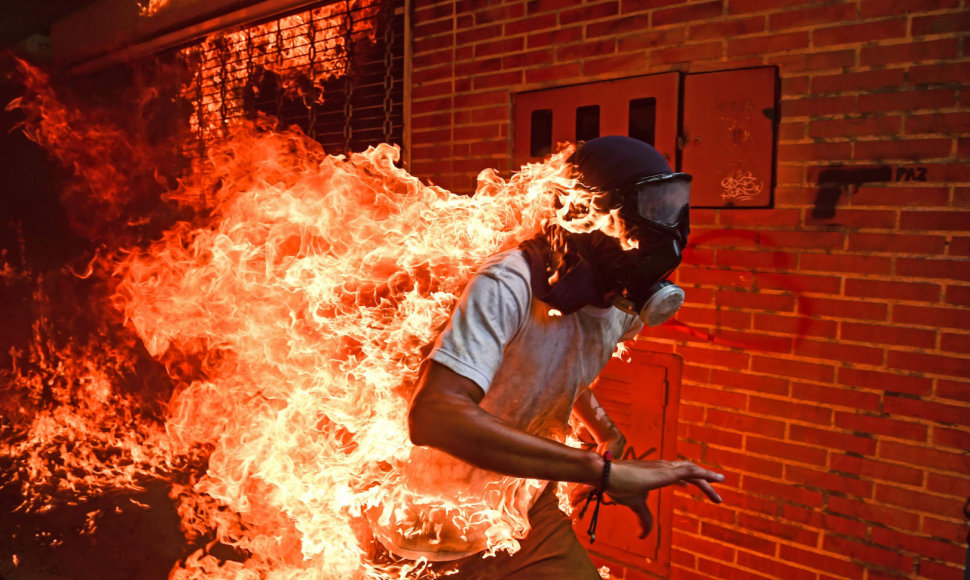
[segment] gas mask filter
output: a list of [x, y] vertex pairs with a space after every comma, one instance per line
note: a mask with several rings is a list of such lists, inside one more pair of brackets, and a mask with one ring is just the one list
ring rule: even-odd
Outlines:
[[640, 245], [617, 277], [618, 289], [612, 300], [614, 306], [628, 313], [638, 315], [646, 326], [657, 326], [671, 319], [684, 302], [685, 293], [681, 288], [666, 279], [680, 264], [689, 229], [689, 201], [691, 176], [682, 172], [652, 176], [638, 181], [621, 193], [624, 209], [621, 213], [630, 228], [637, 233]]

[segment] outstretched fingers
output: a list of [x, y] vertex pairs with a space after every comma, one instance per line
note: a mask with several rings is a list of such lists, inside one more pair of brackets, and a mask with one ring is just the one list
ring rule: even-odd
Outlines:
[[722, 482], [724, 479], [724, 475], [706, 469], [689, 462], [683, 461], [681, 462], [674, 462], [679, 482], [688, 483], [693, 485], [699, 489], [712, 501], [716, 503], [721, 503], [722, 499], [712, 486], [710, 482]]

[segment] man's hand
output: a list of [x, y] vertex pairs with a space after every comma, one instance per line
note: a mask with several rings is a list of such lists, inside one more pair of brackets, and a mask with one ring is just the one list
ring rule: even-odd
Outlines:
[[640, 539], [646, 537], [653, 525], [653, 518], [646, 504], [647, 494], [651, 490], [674, 484], [682, 485], [691, 484], [698, 488], [715, 503], [720, 503], [722, 499], [709, 483], [724, 481], [724, 476], [686, 461], [652, 460], [654, 461], [620, 461], [614, 462], [611, 469], [607, 493], [614, 502], [628, 507], [637, 515], [641, 525]]

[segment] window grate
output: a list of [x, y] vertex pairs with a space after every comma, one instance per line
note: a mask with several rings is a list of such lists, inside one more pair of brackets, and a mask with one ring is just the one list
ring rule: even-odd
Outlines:
[[401, 143], [403, 134], [403, 107], [404, 33], [403, 0], [346, 0], [326, 3], [272, 20], [222, 32], [178, 50], [178, 56], [193, 77], [179, 92], [190, 109], [188, 122], [191, 136], [182, 150], [187, 157], [204, 157], [207, 143], [223, 134], [230, 125], [265, 113], [278, 119], [283, 127], [298, 126], [331, 153], [358, 151], [380, 142]]

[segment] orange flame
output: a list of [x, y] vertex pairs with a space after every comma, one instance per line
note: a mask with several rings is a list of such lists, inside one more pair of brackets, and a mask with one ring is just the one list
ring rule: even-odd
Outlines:
[[[429, 476], [408, 463], [413, 449], [406, 432], [406, 404], [428, 346], [445, 323], [463, 285], [480, 261], [535, 235], [546, 221], [571, 229], [614, 228], [615, 218], [597, 211], [587, 191], [577, 185], [566, 162], [569, 148], [504, 180], [492, 170], [482, 171], [475, 195], [462, 197], [423, 183], [397, 166], [399, 150], [385, 143], [349, 157], [329, 155], [300, 132], [272, 130], [266, 121], [236, 125], [207, 149], [208, 157], [165, 198], [169, 203], [195, 210], [198, 217], [176, 223], [146, 249], [129, 248], [112, 269], [118, 281], [112, 301], [149, 354], [164, 365], [175, 391], [165, 407], [163, 424], [152, 420], [124, 390], [115, 368], [131, 366], [132, 348], [109, 349], [99, 358], [89, 349], [66, 350], [58, 356], [69, 362], [46, 370], [70, 385], [50, 411], [40, 410], [24, 420], [16, 442], [0, 444], [0, 455], [27, 459], [26, 486], [55, 480], [50, 449], [77, 449], [78, 460], [66, 459], [66, 495], [134, 485], [148, 476], [170, 480], [185, 534], [193, 539], [210, 534], [242, 555], [242, 561], [224, 562], [202, 549], [174, 567], [171, 577], [373, 578], [404, 577], [421, 573], [423, 563], [378, 564], [368, 559], [374, 529], [407, 535], [422, 531], [422, 521], [405, 516], [417, 505], [445, 505], [455, 527], [480, 527], [491, 550], [513, 549], [526, 524], [518, 492], [537, 483], [506, 478], [483, 483], [483, 495], [447, 505], [418, 483]], [[70, 144], [71, 126], [55, 115], [36, 115], [30, 133], [46, 144]], [[21, 394], [43, 388], [42, 381], [30, 379], [12, 385]], [[187, 467], [201, 459], [206, 469], [197, 472]], [[32, 101], [56, 109], [53, 99]]]

